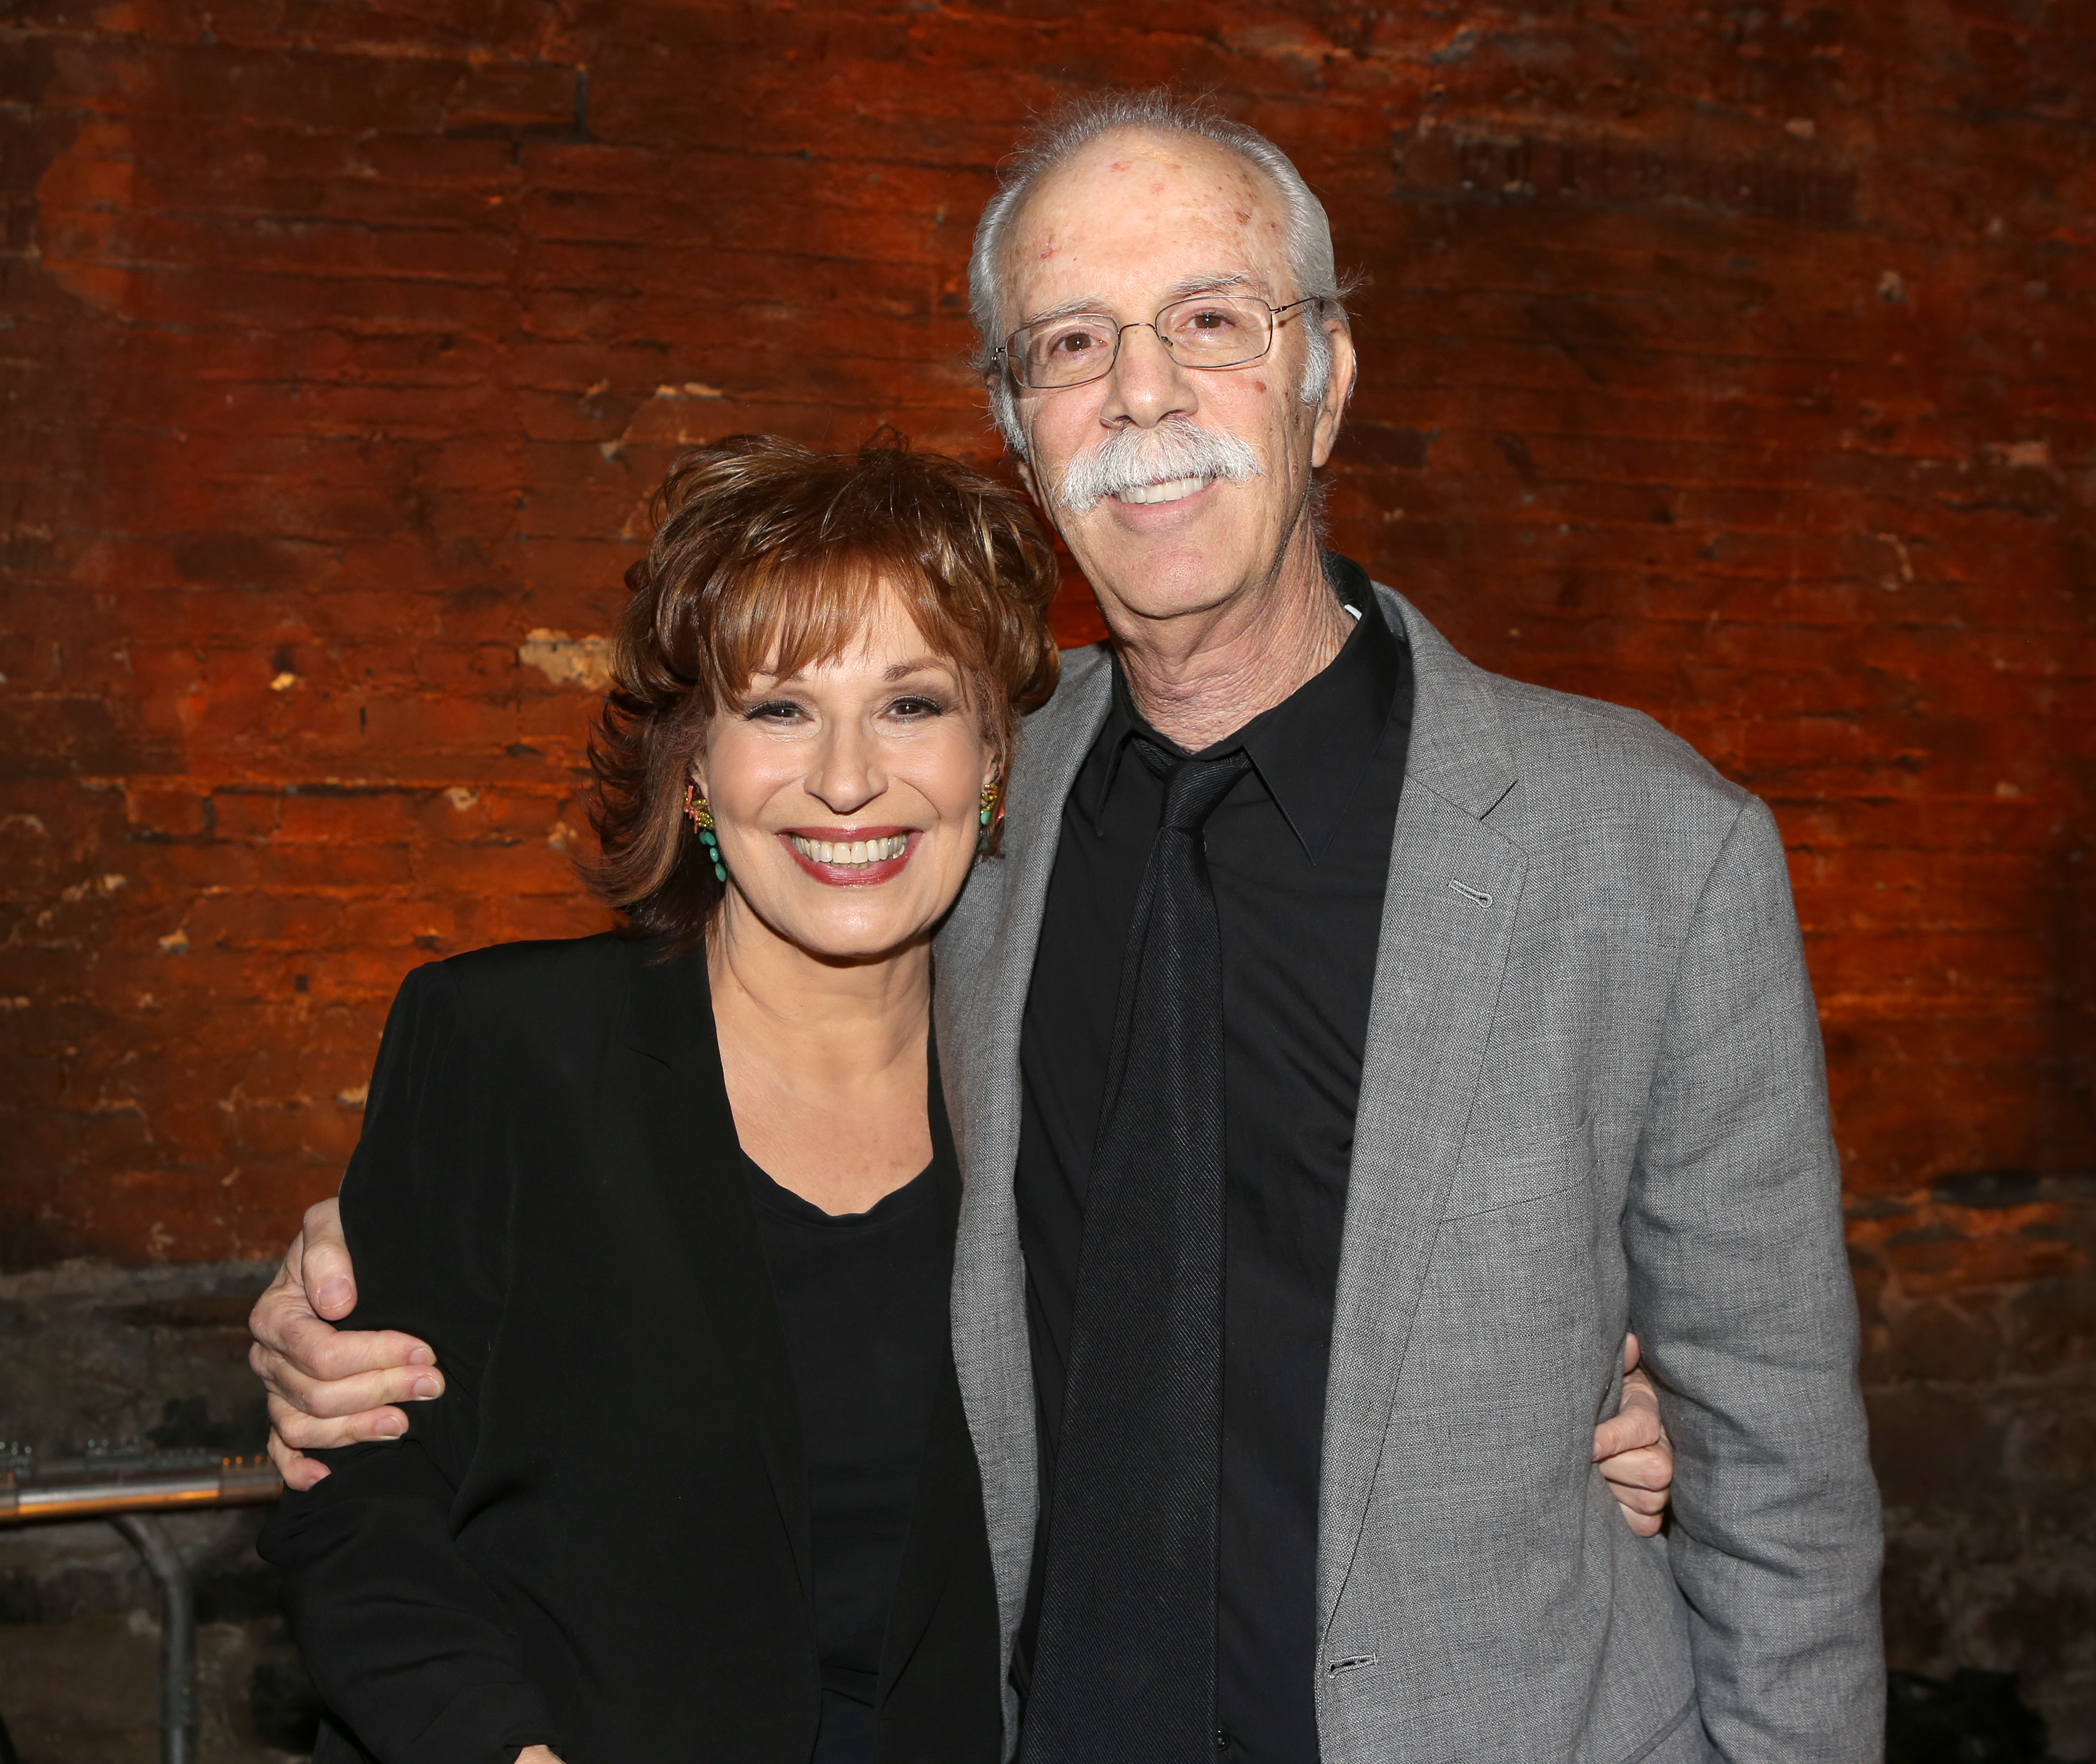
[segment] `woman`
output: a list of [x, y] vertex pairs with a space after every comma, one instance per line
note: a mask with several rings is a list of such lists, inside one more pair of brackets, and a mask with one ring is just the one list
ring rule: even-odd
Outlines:
[[929, 1039], [930, 935], [996, 831], [999, 784], [1019, 717], [1053, 689], [1055, 557], [1020, 498], [950, 461], [888, 447], [835, 458], [770, 439], [738, 439], [680, 464], [617, 640], [617, 689], [596, 753], [602, 857], [592, 880], [635, 934], [481, 950], [411, 974], [393, 1008], [342, 1202], [361, 1295], [355, 1322], [408, 1329], [434, 1346], [451, 1382], [398, 1445], [348, 1449], [311, 1494], [289, 1496], [265, 1537], [317, 1684], [344, 1727], [381, 1758], [463, 1761], [707, 1754], [734, 1758], [995, 1761], [999, 1748], [996, 1609], [976, 1474], [947, 1346], [946, 1298], [958, 1186]]
[[946, 1299], [958, 1187], [930, 1034], [930, 937], [981, 852], [992, 849], [1018, 718], [1053, 690], [1053, 552], [1022, 500], [956, 463], [890, 447], [827, 457], [773, 439], [740, 439], [685, 460], [671, 476], [618, 640], [615, 690], [596, 750], [599, 895], [625, 914], [628, 935], [483, 950], [410, 974], [390, 1019], [341, 1206], [360, 1288], [353, 1326], [400, 1328], [430, 1343], [449, 1380], [441, 1399], [414, 1405], [404, 1440], [328, 1452], [331, 1474], [285, 1503], [264, 1535], [317, 1683], [341, 1724], [316, 1754], [450, 1763], [704, 1754], [792, 1764], [991, 1764], [1000, 1754], [998, 1622], [979, 1484], [947, 1342]]

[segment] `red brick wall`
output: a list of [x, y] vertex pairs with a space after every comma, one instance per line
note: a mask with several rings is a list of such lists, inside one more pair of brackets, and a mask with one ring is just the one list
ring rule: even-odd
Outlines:
[[[1774, 804], [1788, 835], [1826, 1025], [1890, 1491], [1937, 1561], [2000, 1565], [1960, 1506], [1991, 1478], [2063, 1515], [2096, 1430], [2016, 1434], [2090, 1363], [2096, 792], [2095, 39], [2074, 8], [2032, 0], [1443, 6], [1020, 4], [950, 9], [440, 0], [34, 0], [11, 10], [1, 102], [8, 591], [0, 670], [7, 1175], [0, 1183], [0, 1265], [264, 1255], [338, 1175], [390, 990], [430, 954], [600, 923], [569, 879], [591, 651], [613, 616], [646, 494], [679, 443], [756, 428], [842, 443], [893, 421], [925, 444], [992, 456], [963, 355], [965, 246], [993, 165], [1030, 110], [1094, 83], [1177, 78], [1272, 133], [1325, 194], [1358, 299], [1365, 381], [1332, 478], [1335, 537], [1488, 666], [1646, 708]], [[2067, 1617], [2037, 1637], [1933, 1605], [1913, 1657], [2049, 1659], [2096, 1697], [2096, 1659]]]

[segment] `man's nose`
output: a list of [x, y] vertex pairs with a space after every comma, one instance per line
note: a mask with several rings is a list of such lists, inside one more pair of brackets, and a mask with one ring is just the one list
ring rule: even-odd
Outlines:
[[1154, 328], [1150, 324], [1136, 324], [1124, 330], [1101, 417], [1107, 422], [1125, 420], [1146, 428], [1173, 414], [1190, 415], [1198, 402], [1193, 386], [1193, 375], [1175, 360]]

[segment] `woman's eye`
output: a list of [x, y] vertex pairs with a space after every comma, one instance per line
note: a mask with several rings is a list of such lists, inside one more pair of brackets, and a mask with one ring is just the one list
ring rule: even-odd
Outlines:
[[915, 719], [942, 714], [945, 708], [944, 705], [931, 698], [914, 695], [894, 700], [890, 706], [891, 713], [906, 718]]
[[783, 722], [798, 718], [802, 708], [789, 701], [766, 701], [753, 705], [745, 713], [746, 719], [753, 721], [762, 720]]

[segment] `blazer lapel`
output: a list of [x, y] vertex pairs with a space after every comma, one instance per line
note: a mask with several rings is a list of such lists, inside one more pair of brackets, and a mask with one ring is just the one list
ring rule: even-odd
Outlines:
[[946, 1098], [965, 1185], [955, 1255], [952, 1311], [955, 1367], [980, 1468], [1007, 1658], [1023, 1609], [1036, 1514], [1037, 1462], [1023, 1274], [1013, 1185], [1021, 1119], [1019, 1037], [1065, 799], [1109, 707], [1111, 668], [1103, 648], [1066, 654], [1061, 686], [1048, 705], [1027, 720], [1007, 795], [1004, 857], [979, 865], [937, 941], [934, 1006]]
[[1485, 821], [1517, 782], [1512, 753], [1483, 679], [1400, 596], [1378, 588], [1413, 648], [1416, 697], [1406, 781], [1396, 821], [1364, 1057], [1331, 1347], [1320, 1504], [1318, 1582], [1321, 1637], [1331, 1619], [1353, 1557], [1406, 1350], [1425, 1269], [1472, 1110], [1529, 864], [1521, 849]]
[[704, 1311], [733, 1373], [771, 1480], [803, 1589], [812, 1596], [807, 1502], [793, 1382], [765, 1254], [740, 1159], [740, 1149], [721, 1069], [703, 951], [694, 951], [662, 965], [648, 964], [649, 945], [635, 942], [631, 948], [626, 1045], [613, 1050], [607, 1085], [608, 1120], [623, 1116], [637, 1141], [644, 1172], [680, 1242]]
[[[911, 1519], [881, 1644], [876, 1708], [884, 1705], [897, 1676], [908, 1663], [933, 1614], [979, 1491], [950, 1351], [941, 1367]], [[942, 1222], [950, 1241], [957, 1231], [961, 1194], [958, 1169], [947, 1123], [935, 1094], [930, 1112], [937, 1181]], [[936, 1092], [941, 1084], [936, 1037], [931, 1051], [930, 1081]]]
[[1066, 799], [1111, 703], [1111, 665], [1103, 645], [1064, 656], [1062, 683], [1048, 705], [1026, 720], [1007, 790], [1002, 856], [978, 864], [937, 940], [935, 1001], [946, 1098], [964, 1176], [993, 1168], [1007, 1176], [1015, 1159], [1020, 1104], [1017, 1059], [1019, 1033]]

